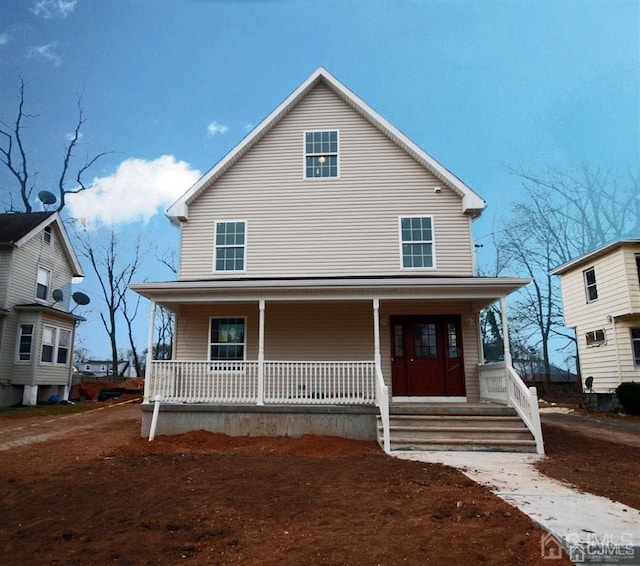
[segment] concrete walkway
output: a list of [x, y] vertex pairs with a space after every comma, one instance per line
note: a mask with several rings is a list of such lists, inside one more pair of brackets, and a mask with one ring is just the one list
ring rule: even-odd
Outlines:
[[[498, 496], [527, 515], [551, 534], [567, 551], [571, 559], [577, 563], [622, 564], [640, 566], [640, 511], [602, 497], [585, 493], [543, 475], [532, 466], [541, 457], [534, 454], [480, 452], [392, 451], [393, 456], [403, 459], [445, 464], [459, 469], [472, 480], [489, 488]], [[541, 539], [541, 557], [551, 559], [558, 554], [557, 543], [548, 537]]]

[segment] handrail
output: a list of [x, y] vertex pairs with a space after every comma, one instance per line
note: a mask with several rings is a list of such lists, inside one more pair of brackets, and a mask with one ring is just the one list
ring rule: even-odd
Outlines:
[[513, 407], [531, 432], [536, 442], [536, 450], [538, 454], [544, 455], [544, 447], [540, 417], [537, 394], [537, 389], [534, 387], [527, 388], [523, 381], [511, 365], [506, 365], [506, 371], [507, 391], [509, 404]]
[[383, 431], [383, 448], [386, 453], [390, 453], [390, 429], [389, 406], [388, 387], [384, 382], [384, 378], [380, 367], [376, 363], [376, 397], [382, 423]]

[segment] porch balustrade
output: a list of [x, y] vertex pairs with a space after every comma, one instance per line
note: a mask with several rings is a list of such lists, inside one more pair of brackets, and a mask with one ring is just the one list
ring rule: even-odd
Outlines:
[[534, 437], [538, 454], [544, 454], [544, 448], [536, 387], [527, 387], [511, 365], [502, 363], [481, 364], [479, 368], [480, 388], [480, 397], [481, 401], [501, 403], [506, 404], [514, 408]]
[[[263, 361], [261, 373], [259, 361], [153, 361], [150, 374], [149, 398], [154, 399], [158, 396], [165, 402], [240, 404], [353, 405], [374, 405], [376, 401], [375, 366], [373, 361], [326, 362], [322, 361]], [[259, 378], [263, 376], [263, 387], [259, 388]], [[262, 400], [258, 391], [264, 391]]]

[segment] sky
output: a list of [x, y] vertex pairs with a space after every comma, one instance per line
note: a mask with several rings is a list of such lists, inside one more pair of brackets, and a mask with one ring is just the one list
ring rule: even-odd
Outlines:
[[[85, 178], [94, 188], [69, 201], [67, 214], [81, 219], [94, 232], [113, 224], [124, 238], [142, 231], [152, 247], [139, 280], [169, 280], [173, 275], [155, 258], [178, 244], [179, 233], [163, 215], [167, 207], [218, 161], [319, 66], [324, 67], [439, 162], [462, 179], [488, 202], [488, 208], [474, 227], [476, 241], [482, 242], [523, 191], [514, 168], [540, 172], [553, 168], [568, 170], [581, 164], [637, 172], [640, 161], [640, 0], [170, 0], [0, 0], [0, 119], [7, 123], [15, 119], [20, 78], [25, 81], [26, 108], [31, 115], [24, 137], [39, 191], [56, 186], [65, 144], [76, 123], [79, 99], [85, 120], [75, 162], [106, 151]], [[97, 357], [108, 356], [108, 339], [99, 325], [97, 306], [83, 311], [89, 320], [79, 328], [80, 344]], [[0, 205], [5, 204], [12, 180], [0, 170]], [[89, 275], [78, 287], [98, 302], [96, 283]], [[142, 346], [146, 346], [146, 308], [136, 324]]]

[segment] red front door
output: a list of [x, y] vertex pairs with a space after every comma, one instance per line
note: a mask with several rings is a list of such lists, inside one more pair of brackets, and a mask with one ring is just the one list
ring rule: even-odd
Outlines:
[[458, 316], [439, 316], [391, 317], [392, 349], [392, 396], [425, 397], [465, 396], [460, 320]]

